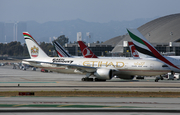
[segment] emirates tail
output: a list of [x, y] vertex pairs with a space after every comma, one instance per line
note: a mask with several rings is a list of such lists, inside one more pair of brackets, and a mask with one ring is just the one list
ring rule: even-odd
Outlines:
[[145, 37], [136, 29], [127, 29], [128, 32], [134, 45], [138, 51], [138, 52], [142, 53], [146, 55], [148, 55], [155, 58], [160, 60], [165, 63], [175, 68], [180, 69], [180, 68], [175, 65], [174, 64], [174, 63], [165, 57], [161, 54], [160, 53]]
[[85, 45], [82, 41], [78, 41], [81, 51], [85, 59], [86, 58], [99, 58]]

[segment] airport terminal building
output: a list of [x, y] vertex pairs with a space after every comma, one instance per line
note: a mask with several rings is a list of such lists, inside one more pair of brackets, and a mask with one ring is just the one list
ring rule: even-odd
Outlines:
[[[92, 50], [95, 55], [100, 56], [110, 56], [112, 55], [111, 52], [113, 50], [114, 46], [110, 45], [106, 45], [99, 43], [87, 43], [89, 44], [85, 44], [90, 48], [88, 49]], [[69, 44], [65, 44], [65, 48], [68, 52], [70, 54], [76, 56], [82, 56], [81, 50], [78, 44], [79, 43], [73, 43]]]

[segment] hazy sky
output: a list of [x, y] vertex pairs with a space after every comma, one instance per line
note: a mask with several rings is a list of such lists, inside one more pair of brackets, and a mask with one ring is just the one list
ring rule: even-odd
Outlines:
[[172, 14], [179, 13], [180, 13], [180, 0], [0, 0], [0, 22], [5, 22], [24, 21], [28, 21], [33, 20], [41, 23], [49, 21], [59, 21], [68, 20], [81, 19], [90, 22], [102, 22], [100, 23], [108, 22], [112, 20], [117, 21], [129, 20], [133, 20], [139, 18], [150, 18], [159, 17]]

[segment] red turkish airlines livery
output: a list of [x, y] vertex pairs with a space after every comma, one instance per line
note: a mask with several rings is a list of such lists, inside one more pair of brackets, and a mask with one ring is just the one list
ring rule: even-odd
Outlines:
[[80, 48], [84, 57], [87, 58], [99, 58], [85, 45], [82, 41], [78, 41]]

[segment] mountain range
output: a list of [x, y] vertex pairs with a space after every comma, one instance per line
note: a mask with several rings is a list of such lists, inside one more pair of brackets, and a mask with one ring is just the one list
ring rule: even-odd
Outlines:
[[[83, 41], [92, 43], [98, 41], [103, 42], [110, 39], [118, 36], [123, 35], [127, 33], [126, 28], [137, 28], [142, 25], [153, 19], [138, 19], [130, 21], [112, 21], [105, 23], [91, 22], [87, 22], [83, 20], [79, 19], [75, 19], [77, 20], [69, 20], [56, 22], [52, 21], [44, 23], [40, 23], [33, 21], [27, 21], [27, 31], [39, 42], [50, 42], [49, 37], [50, 39], [50, 36], [53, 41], [53, 37], [58, 37], [62, 35], [64, 35], [69, 38], [69, 42], [72, 42], [77, 41], [77, 32], [82, 32], [82, 37]], [[91, 38], [88, 38], [86, 35], [87, 32], [90, 32]]]

